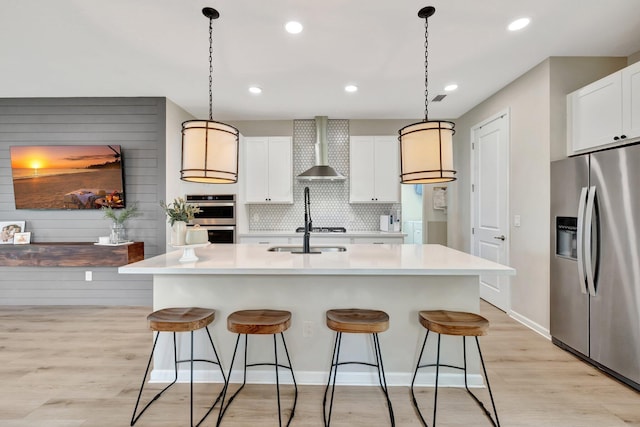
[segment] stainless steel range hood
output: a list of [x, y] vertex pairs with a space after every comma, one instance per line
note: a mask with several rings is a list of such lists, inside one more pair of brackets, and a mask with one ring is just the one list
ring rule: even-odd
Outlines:
[[328, 151], [327, 130], [328, 116], [315, 116], [316, 126], [315, 161], [315, 165], [296, 177], [300, 181], [324, 180], [327, 181], [342, 181], [347, 178], [335, 170], [335, 169], [328, 165]]

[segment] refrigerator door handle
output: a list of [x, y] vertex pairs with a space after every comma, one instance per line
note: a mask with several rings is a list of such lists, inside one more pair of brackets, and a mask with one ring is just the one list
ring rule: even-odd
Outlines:
[[587, 294], [585, 283], [586, 281], [585, 277], [584, 254], [584, 249], [583, 238], [585, 209], [587, 196], [588, 187], [583, 187], [580, 194], [577, 219], [577, 261], [580, 289], [583, 294]]
[[586, 224], [584, 226], [585, 233], [584, 234], [584, 257], [588, 291], [591, 296], [595, 297], [596, 293], [594, 279], [594, 271], [592, 263], [592, 231], [593, 217], [595, 206], [596, 186], [591, 186], [588, 193], [585, 219]]

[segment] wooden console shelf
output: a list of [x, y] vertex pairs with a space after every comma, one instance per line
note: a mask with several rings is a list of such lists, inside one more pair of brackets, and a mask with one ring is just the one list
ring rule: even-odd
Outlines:
[[52, 243], [35, 243], [24, 245], [0, 245], [0, 266], [31, 266], [54, 267], [116, 267], [143, 260], [144, 256], [144, 242], [136, 242], [126, 245], [112, 246], [98, 245], [88, 242], [66, 242]]

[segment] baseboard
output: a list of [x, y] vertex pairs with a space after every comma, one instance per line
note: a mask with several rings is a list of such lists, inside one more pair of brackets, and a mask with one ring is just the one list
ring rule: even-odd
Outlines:
[[[375, 386], [379, 385], [377, 374], [368, 372], [340, 371], [336, 381], [336, 385], [367, 386]], [[311, 371], [295, 371], [297, 385], [326, 385], [327, 379], [327, 372]], [[255, 370], [247, 371], [247, 383], [256, 384], [275, 384], [275, 374], [273, 370]], [[222, 376], [218, 370], [194, 370], [193, 379], [195, 383], [219, 383], [223, 382]], [[464, 387], [464, 375], [460, 373], [451, 373], [441, 372], [438, 379], [439, 387]], [[399, 372], [392, 372], [385, 375], [388, 386], [410, 386], [413, 373]], [[175, 375], [173, 370], [153, 370], [150, 379], [150, 383], [168, 383], [173, 381]], [[431, 372], [417, 374], [415, 385], [421, 387], [435, 386], [435, 373]], [[468, 387], [484, 387], [483, 377], [479, 374], [468, 374], [467, 379]], [[292, 384], [291, 375], [285, 370], [280, 370], [279, 380], [280, 384]], [[179, 370], [177, 382], [186, 383], [190, 380], [189, 369]], [[231, 373], [230, 383], [242, 383], [243, 372], [238, 370]]]
[[550, 331], [539, 324], [524, 316], [512, 310], [509, 314], [510, 317], [537, 333], [549, 340], [551, 339]]

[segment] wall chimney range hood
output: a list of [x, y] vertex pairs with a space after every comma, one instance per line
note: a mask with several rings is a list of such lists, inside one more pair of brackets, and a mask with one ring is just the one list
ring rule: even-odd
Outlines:
[[347, 178], [335, 170], [335, 169], [328, 165], [328, 151], [327, 130], [328, 116], [315, 116], [316, 126], [315, 161], [315, 166], [314, 166], [297, 176], [298, 181], [312, 181], [316, 180], [329, 181], [342, 181]]

